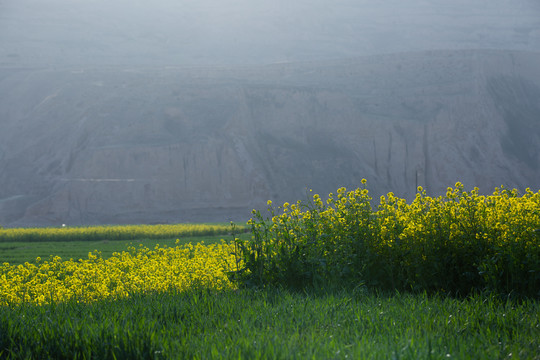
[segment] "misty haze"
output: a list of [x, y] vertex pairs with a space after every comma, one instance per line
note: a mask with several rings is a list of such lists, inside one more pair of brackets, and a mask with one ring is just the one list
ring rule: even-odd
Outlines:
[[391, 192], [411, 200], [420, 184], [431, 195], [440, 195], [457, 181], [488, 194], [497, 186], [540, 189], [540, 3], [536, 0], [399, 0], [377, 1], [353, 0], [260, 0], [155, 0], [0, 0], [0, 226], [248, 220], [252, 208], [264, 208], [268, 198], [278, 204], [306, 198], [307, 188], [324, 196], [342, 186], [355, 189], [365, 177], [372, 197]]

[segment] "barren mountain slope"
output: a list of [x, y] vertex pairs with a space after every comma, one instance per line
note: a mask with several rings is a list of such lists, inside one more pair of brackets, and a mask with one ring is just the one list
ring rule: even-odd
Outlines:
[[485, 193], [500, 185], [538, 190], [540, 182], [540, 53], [468, 50], [407, 53], [330, 62], [287, 64], [246, 68], [11, 68], [0, 68], [0, 199], [0, 225], [36, 225], [236, 220], [248, 218], [252, 208], [264, 208], [267, 198], [279, 203], [305, 198], [308, 187], [323, 195], [341, 186], [356, 187], [364, 177], [374, 198], [389, 191], [411, 199], [418, 184], [426, 187], [431, 195], [439, 194], [459, 180], [469, 188], [476, 185]]

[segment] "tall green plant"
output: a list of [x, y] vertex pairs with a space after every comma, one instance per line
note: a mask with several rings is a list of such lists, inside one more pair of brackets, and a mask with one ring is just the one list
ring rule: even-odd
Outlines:
[[363, 266], [361, 253], [365, 251], [370, 238], [371, 200], [366, 189], [360, 189], [347, 193], [345, 188], [339, 188], [336, 196], [331, 193], [325, 204], [317, 193], [307, 202], [299, 201], [295, 204], [286, 203], [277, 209], [272, 206], [272, 202], [268, 200], [268, 216], [264, 217], [259, 210], [253, 210], [253, 217], [248, 223], [251, 227], [252, 239], [247, 241], [236, 240], [237, 254], [243, 261], [243, 267], [231, 274], [232, 278], [247, 286], [282, 285], [292, 288], [327, 285], [333, 282], [344, 280], [354, 281], [359, 277], [358, 269]]
[[237, 241], [237, 256], [243, 260], [243, 266], [231, 275], [244, 286], [279, 285], [296, 288], [326, 284], [353, 286], [362, 283], [379, 288], [417, 291], [440, 292], [464, 295], [481, 291], [532, 296], [540, 296], [540, 206], [540, 192], [534, 193], [529, 189], [521, 196], [517, 190], [498, 189], [490, 196], [480, 195], [477, 187], [468, 193], [460, 182], [448, 190], [445, 196], [429, 197], [421, 187], [411, 204], [391, 193], [381, 197], [377, 210], [372, 210], [364, 179], [361, 188], [347, 192], [345, 188], [338, 189], [337, 194], [330, 194], [325, 202], [316, 194], [307, 202], [287, 203], [275, 210], [268, 201], [269, 216], [265, 217], [257, 210], [250, 222], [252, 237], [250, 241]]

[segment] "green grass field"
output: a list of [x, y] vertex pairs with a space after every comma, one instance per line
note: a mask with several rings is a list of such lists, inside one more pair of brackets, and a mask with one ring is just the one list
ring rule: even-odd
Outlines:
[[[540, 359], [540, 308], [537, 301], [506, 301], [494, 297], [472, 296], [465, 299], [419, 294], [387, 294], [372, 292], [361, 286], [353, 290], [332, 292], [318, 291], [296, 292], [271, 288], [263, 290], [249, 289], [220, 292], [197, 289], [184, 293], [138, 294], [130, 298], [86, 304], [74, 302], [38, 306], [27, 304], [10, 307], [0, 307], [0, 358], [13, 359], [53, 358], [148, 359], [427, 359]], [[144, 240], [136, 241], [58, 242], [3, 244], [2, 257], [17, 264], [48, 253], [74, 259], [96, 249], [106, 257], [113, 252], [124, 250], [128, 245], [141, 243], [145, 246], [173, 245], [176, 239]], [[185, 238], [185, 242], [219, 242], [223, 236]]]
[[540, 349], [539, 305], [534, 301], [516, 303], [478, 296], [460, 300], [446, 297], [404, 294], [381, 295], [361, 289], [345, 292], [309, 294], [271, 289], [263, 290], [245, 290], [217, 292], [205, 290], [195, 290], [182, 293], [140, 294], [127, 299], [86, 304], [72, 302], [41, 306], [23, 305], [12, 308], [0, 307], [0, 358], [25, 359], [61, 358], [67, 359], [358, 359], [539, 359]]

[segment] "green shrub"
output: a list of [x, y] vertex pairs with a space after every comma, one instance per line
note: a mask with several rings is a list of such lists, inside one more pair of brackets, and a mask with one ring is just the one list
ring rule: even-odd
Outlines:
[[459, 182], [454, 188], [449, 188], [445, 196], [429, 197], [421, 187], [411, 204], [391, 193], [381, 197], [377, 210], [371, 209], [369, 192], [364, 187], [348, 192], [342, 187], [324, 202], [319, 195], [314, 195], [312, 200], [291, 205], [287, 203], [275, 210], [269, 200], [269, 216], [265, 218], [260, 212], [254, 210], [252, 219], [248, 223], [251, 227], [252, 237], [250, 241], [236, 240], [238, 258], [242, 260], [243, 266], [231, 274], [231, 278], [246, 286], [284, 286], [290, 288], [302, 288], [335, 285], [353, 287], [363, 284], [377, 288], [417, 291], [440, 292], [463, 296], [475, 292], [489, 292], [540, 297], [540, 232], [536, 229], [540, 228], [540, 192], [534, 193], [528, 189], [521, 197], [516, 190], [496, 189], [491, 196], [481, 196], [476, 188], [467, 193]]

